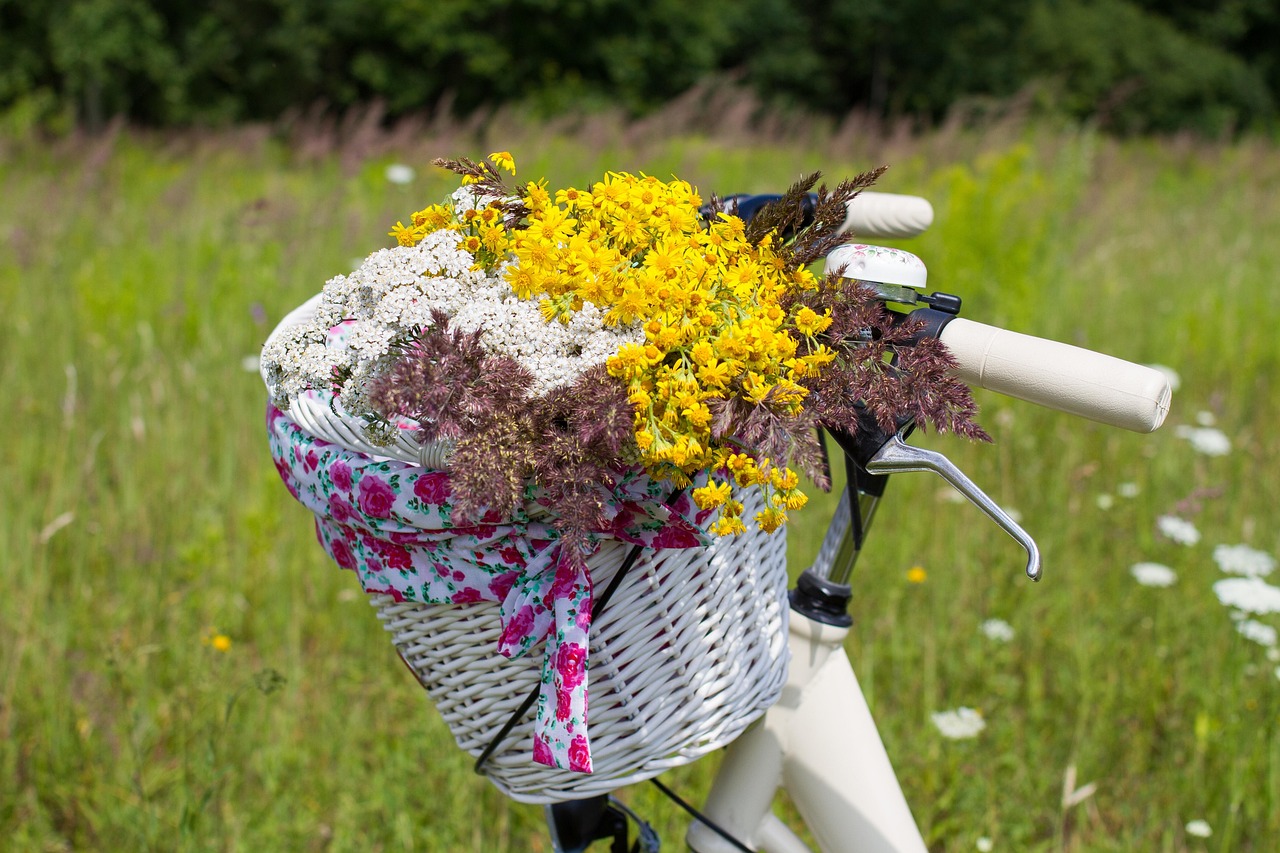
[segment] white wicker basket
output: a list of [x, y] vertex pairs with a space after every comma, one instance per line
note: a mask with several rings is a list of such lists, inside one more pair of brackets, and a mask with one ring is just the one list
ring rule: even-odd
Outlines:
[[[489, 758], [483, 771], [504, 794], [523, 802], [542, 803], [593, 796], [654, 776], [727, 744], [776, 701], [786, 675], [787, 579], [784, 535], [755, 532], [718, 539], [708, 548], [643, 551], [590, 631], [589, 717], [594, 773], [584, 774], [545, 767], [532, 761], [532, 714], [519, 722]], [[543, 656], [536, 652], [513, 660], [496, 653], [500, 628], [498, 603], [431, 605], [400, 603], [383, 594], [371, 598], [402, 658], [411, 667], [464, 750], [478, 757], [540, 681]], [[391, 448], [371, 448], [358, 430], [316, 401], [298, 401], [289, 414], [305, 431], [350, 450], [443, 468], [443, 448], [419, 448], [407, 435]], [[606, 539], [588, 565], [598, 595], [615, 575], [632, 546]], [[314, 311], [315, 299], [284, 318], [279, 329], [304, 320]], [[747, 514], [760, 509], [748, 499]]]

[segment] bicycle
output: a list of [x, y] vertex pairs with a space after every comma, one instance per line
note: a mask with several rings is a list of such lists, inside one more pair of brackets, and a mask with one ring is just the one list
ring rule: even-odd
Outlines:
[[[942, 454], [905, 443], [913, 425], [904, 422], [892, 433], [878, 429], [870, 418], [858, 435], [833, 435], [844, 457], [848, 482], [814, 563], [801, 574], [790, 596], [789, 646], [791, 661], [782, 699], [728, 747], [703, 809], [697, 812], [659, 783], [664, 792], [695, 816], [685, 841], [697, 853], [762, 850], [771, 853], [803, 853], [810, 849], [771, 809], [778, 790], [784, 787], [822, 851], [918, 853], [927, 850], [843, 646], [849, 627], [850, 580], [891, 474], [927, 471], [940, 475], [1025, 549], [1027, 577], [1039, 580], [1042, 562], [1037, 544], [1023, 527]], [[841, 246], [827, 258], [827, 267], [871, 285], [884, 302], [896, 304], [901, 314], [924, 322], [923, 335], [940, 337], [958, 361], [958, 373], [967, 383], [1063, 412], [1138, 432], [1157, 430], [1168, 412], [1171, 390], [1163, 373], [1084, 349], [1008, 331], [958, 317], [962, 300], [948, 293], [925, 293], [927, 269], [909, 252], [861, 245]], [[595, 840], [613, 838], [613, 851], [657, 851], [657, 838], [638, 817], [609, 795], [545, 806], [547, 821], [557, 852], [581, 853]], [[918, 236], [932, 223], [933, 210], [925, 198], [866, 191], [851, 203], [845, 228], [874, 240]], [[730, 196], [745, 216], [776, 196]], [[639, 826], [639, 839], [628, 849], [627, 822]]]
[[[1040, 550], [1018, 523], [942, 454], [906, 444], [914, 423], [902, 419], [886, 430], [869, 414], [854, 433], [831, 433], [842, 452], [848, 483], [818, 555], [789, 595], [790, 620], [780, 602], [769, 602], [773, 615], [752, 613], [743, 618], [787, 629], [791, 665], [783, 677], [785, 653], [778, 635], [763, 640], [773, 664], [766, 675], [743, 675], [732, 667], [716, 672], [716, 680], [761, 678], [761, 690], [747, 683], [741, 709], [710, 720], [698, 743], [652, 747], [646, 765], [588, 778], [564, 769], [553, 786], [540, 774], [527, 786], [518, 776], [534, 766], [526, 754], [494, 755], [517, 726], [531, 727], [528, 713], [540, 696], [539, 670], [501, 664], [476, 675], [468, 664], [482, 653], [490, 658], [499, 630], [458, 603], [430, 605], [376, 593], [373, 600], [405, 663], [428, 690], [461, 708], [441, 708], [460, 746], [477, 757], [476, 766], [511, 797], [544, 803], [556, 850], [579, 853], [598, 840], [611, 839], [614, 851], [657, 851], [657, 837], [608, 791], [639, 781], [726, 744], [728, 749], [703, 811], [696, 814], [686, 840], [699, 853], [757, 849], [785, 853], [809, 849], [770, 809], [776, 790], [784, 785], [823, 851], [922, 851], [926, 849], [842, 644], [849, 630], [850, 580], [890, 475], [916, 471], [937, 472], [1027, 551], [1026, 575], [1040, 578]], [[830, 252], [826, 267], [863, 284], [923, 338], [938, 338], [952, 352], [958, 377], [969, 384], [1140, 433], [1158, 429], [1168, 411], [1171, 388], [1161, 372], [1097, 353], [961, 319], [959, 297], [927, 289], [927, 269], [915, 255], [897, 249], [850, 243]], [[298, 404], [291, 409], [293, 426], [324, 444], [433, 471], [447, 467], [438, 447], [398, 434], [394, 444], [371, 448], [328, 404]], [[844, 229], [866, 237], [893, 239], [918, 235], [932, 223], [932, 208], [924, 198], [864, 192], [849, 204]], [[689, 582], [679, 574], [655, 604], [662, 583], [636, 579], [634, 572], [609, 618], [636, 606], [659, 627], [639, 633], [642, 641], [676, 648], [692, 629], [739, 618], [714, 610], [711, 619], [672, 626], [662, 607], [688, 607], [672, 589]], [[643, 545], [637, 541], [624, 559], [622, 548], [596, 580], [606, 587], [588, 614], [597, 619], [637, 559]], [[608, 726], [626, 723], [627, 709], [609, 708], [592, 723], [607, 730], [591, 748], [601, 758], [614, 747], [628, 764], [627, 738], [612, 741]], [[687, 724], [670, 712], [681, 703], [698, 703], [700, 694], [695, 689], [675, 700], [665, 696], [661, 718], [640, 724], [666, 737]], [[320, 491], [311, 491], [313, 512], [351, 513], [352, 474], [343, 464], [345, 501], [326, 504]], [[292, 448], [292, 462], [308, 472], [316, 471], [319, 445]], [[741, 196], [728, 199], [745, 218], [775, 197]], [[368, 494], [371, 516], [387, 519], [394, 494]], [[404, 556], [394, 539], [371, 545], [381, 562]], [[277, 333], [315, 312], [316, 298], [282, 320]], [[663, 677], [644, 673], [641, 692], [664, 692]], [[769, 590], [780, 596], [786, 573], [771, 563]], [[593, 656], [597, 640], [614, 625], [590, 624]], [[643, 647], [628, 649], [631, 664], [655, 653]], [[341, 566], [350, 555], [331, 542], [326, 546]], [[752, 621], [742, 642], [757, 643], [758, 623]], [[287, 419], [274, 408], [268, 416], [272, 431]], [[443, 636], [447, 644], [443, 656], [426, 647]], [[468, 646], [469, 659], [456, 658], [459, 638]], [[423, 502], [438, 504], [426, 479]], [[630, 843], [630, 824], [640, 827], [634, 847]], [[781, 539], [772, 539], [771, 552], [780, 554]], [[282, 446], [276, 466], [287, 469]], [[705, 646], [715, 642], [700, 636], [691, 639]], [[719, 606], [707, 598], [697, 608]], [[665, 759], [679, 749], [680, 761]]]

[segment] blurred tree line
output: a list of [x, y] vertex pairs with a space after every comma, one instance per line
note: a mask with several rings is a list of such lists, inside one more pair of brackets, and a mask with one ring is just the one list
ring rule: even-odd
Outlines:
[[0, 113], [23, 125], [99, 125], [117, 114], [144, 125], [167, 126], [275, 119], [287, 110], [323, 104], [337, 110], [379, 99], [390, 116], [443, 108], [459, 114], [503, 103], [520, 103], [546, 113], [610, 105], [639, 115], [713, 75], [731, 75], [767, 102], [838, 115], [857, 108], [881, 115], [916, 115], [935, 120], [959, 102], [980, 103], [1030, 91], [1037, 107], [1129, 132], [1193, 129], [1208, 133], [1273, 125], [1280, 85], [1280, 4], [1273, 0], [645, 0], [205, 0], [74, 0], [58, 3], [0, 0]]

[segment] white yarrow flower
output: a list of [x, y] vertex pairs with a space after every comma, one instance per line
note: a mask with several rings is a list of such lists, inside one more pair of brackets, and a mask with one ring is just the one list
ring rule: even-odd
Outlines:
[[1185, 829], [1188, 835], [1201, 838], [1207, 838], [1211, 836], [1212, 832], [1210, 825], [1204, 819], [1198, 819], [1190, 821], [1186, 824]]
[[1247, 619], [1236, 624], [1237, 631], [1245, 638], [1266, 647], [1275, 647], [1277, 643], [1277, 629], [1271, 626], [1251, 619]]
[[1172, 569], [1165, 565], [1153, 562], [1141, 562], [1132, 566], [1130, 570], [1131, 574], [1140, 585], [1151, 587], [1163, 588], [1171, 586], [1176, 580], [1176, 574]]
[[1176, 516], [1166, 515], [1157, 518], [1157, 527], [1160, 533], [1177, 543], [1189, 546], [1194, 545], [1200, 540], [1200, 534], [1197, 528], [1191, 522]]
[[979, 853], [991, 853], [994, 847], [993, 841], [989, 837], [983, 836], [976, 839], [975, 846]]
[[1270, 554], [1244, 544], [1230, 545], [1221, 544], [1215, 547], [1213, 556], [1222, 571], [1233, 574], [1254, 577], [1260, 577], [1270, 575], [1276, 565], [1276, 559]]
[[404, 164], [397, 163], [386, 166], [385, 177], [388, 182], [399, 185], [405, 185], [411, 183], [414, 179], [416, 175], [415, 170], [411, 167]]
[[1127, 482], [1117, 485], [1116, 492], [1120, 497], [1127, 498], [1135, 498], [1140, 492], [1140, 488], [1138, 484], [1133, 482]]
[[980, 629], [987, 638], [997, 642], [1010, 642], [1015, 636], [1015, 632], [1011, 625], [1004, 620], [996, 618], [988, 619], [981, 623]]
[[1280, 613], [1280, 588], [1275, 587], [1256, 577], [1225, 578], [1213, 584], [1213, 590], [1223, 605], [1253, 614], [1261, 615]]
[[[326, 283], [312, 320], [289, 329], [264, 348], [261, 364], [273, 398], [282, 408], [307, 390], [329, 388], [336, 370], [348, 377], [338, 398], [339, 405], [352, 415], [371, 415], [371, 405], [366, 394], [367, 383], [386, 370], [393, 345], [432, 325], [437, 311], [450, 318], [450, 329], [481, 333], [481, 341], [492, 354], [510, 356], [532, 374], [534, 396], [574, 382], [581, 374], [611, 357], [626, 343], [642, 343], [645, 335], [639, 323], [605, 328], [602, 311], [588, 302], [566, 324], [542, 317], [537, 300], [519, 300], [504, 279], [505, 265], [489, 276], [474, 268], [475, 258], [459, 246], [458, 233], [443, 229], [430, 233], [413, 247], [399, 246], [375, 251], [348, 276], [337, 276]], [[488, 200], [463, 186], [451, 198], [461, 208], [480, 206]]]
[[1194, 450], [1205, 455], [1214, 456], [1221, 456], [1229, 454], [1231, 450], [1231, 443], [1229, 438], [1220, 430], [1214, 427], [1193, 427], [1181, 425], [1174, 430], [1176, 435], [1189, 441]]
[[976, 737], [986, 726], [984, 719], [978, 711], [967, 707], [960, 707], [956, 709], [943, 712], [933, 713], [931, 717], [933, 722], [943, 736], [949, 739], [968, 739]]

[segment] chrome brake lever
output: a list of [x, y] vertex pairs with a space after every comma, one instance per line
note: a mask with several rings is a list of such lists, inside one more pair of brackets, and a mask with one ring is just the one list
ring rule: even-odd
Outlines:
[[1034, 582], [1041, 578], [1041, 560], [1038, 547], [1030, 535], [961, 471], [958, 467], [942, 454], [906, 444], [898, 433], [885, 443], [871, 458], [864, 469], [871, 474], [884, 474], [927, 471], [937, 473], [1017, 541], [1028, 553], [1026, 573]]

